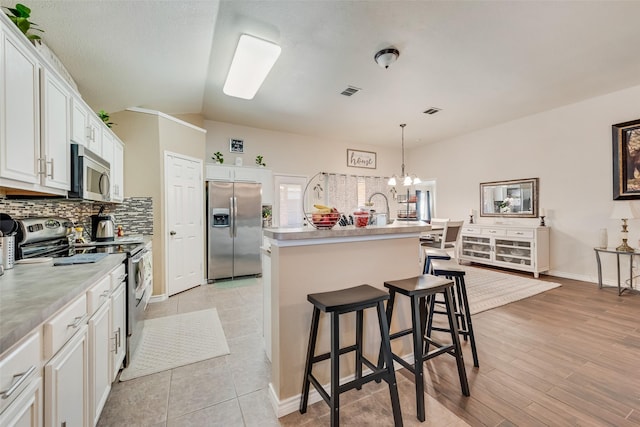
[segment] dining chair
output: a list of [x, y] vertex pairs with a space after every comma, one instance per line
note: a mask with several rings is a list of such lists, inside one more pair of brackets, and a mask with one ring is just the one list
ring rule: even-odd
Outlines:
[[449, 218], [432, 218], [430, 223], [432, 230], [425, 232], [421, 233], [420, 238], [421, 242], [432, 242], [438, 240], [443, 233], [446, 225], [449, 221]]
[[[431, 242], [432, 241], [421, 241], [421, 245], [424, 247], [441, 249], [446, 251], [452, 255], [452, 258], [457, 258], [457, 244], [464, 221], [451, 221], [447, 220], [444, 225], [440, 238]], [[432, 226], [434, 221], [436, 219], [432, 220]]]

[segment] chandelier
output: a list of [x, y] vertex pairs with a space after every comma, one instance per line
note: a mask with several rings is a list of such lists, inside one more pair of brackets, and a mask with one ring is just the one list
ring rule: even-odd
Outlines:
[[405, 174], [404, 153], [404, 129], [407, 124], [400, 124], [402, 131], [402, 156], [401, 175], [399, 178], [394, 174], [388, 181], [388, 185], [394, 186], [397, 184], [397, 180], [401, 181], [404, 186], [408, 186], [417, 184], [421, 183], [420, 178], [414, 175]]

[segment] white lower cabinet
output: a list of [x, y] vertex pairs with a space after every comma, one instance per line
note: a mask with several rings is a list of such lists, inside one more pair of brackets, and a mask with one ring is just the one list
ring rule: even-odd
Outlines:
[[44, 397], [45, 403], [45, 427], [69, 427], [88, 426], [88, 354], [87, 325], [83, 324], [77, 328], [77, 332], [44, 367], [45, 393]]
[[41, 347], [42, 343], [40, 331], [36, 330], [21, 343], [0, 357], [0, 392], [2, 396], [0, 400], [0, 426], [4, 427], [23, 426], [41, 426], [43, 419], [43, 411], [41, 355]]
[[111, 386], [124, 360], [126, 337], [126, 277], [125, 266], [121, 264], [36, 329], [16, 345], [0, 356], [0, 427], [28, 426], [35, 427], [92, 427], [96, 425], [109, 395]]
[[89, 406], [90, 426], [96, 425], [108, 396], [111, 389], [111, 366], [110, 337], [111, 324], [110, 323], [110, 312], [111, 304], [109, 302], [102, 305], [89, 320], [88, 324], [89, 346]]
[[111, 382], [115, 381], [117, 375], [123, 363], [126, 353], [125, 349], [126, 339], [126, 296], [125, 292], [126, 288], [126, 282], [122, 282], [113, 292], [111, 296], [111, 323], [110, 346], [110, 353], [112, 358], [111, 371]]
[[522, 226], [486, 225], [475, 224], [462, 226], [459, 256], [461, 260], [531, 272], [538, 278], [540, 272], [548, 271], [550, 267], [549, 262], [549, 228], [537, 226], [530, 227]]
[[43, 415], [42, 406], [42, 379], [39, 374], [16, 399], [8, 409], [0, 415], [0, 426], [7, 427], [37, 427], [42, 426], [42, 419]]

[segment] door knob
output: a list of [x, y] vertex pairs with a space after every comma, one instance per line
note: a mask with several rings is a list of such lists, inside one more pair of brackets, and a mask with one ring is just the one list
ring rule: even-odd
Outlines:
[[172, 236], [176, 235], [176, 232], [174, 231], [170, 231], [170, 235]]

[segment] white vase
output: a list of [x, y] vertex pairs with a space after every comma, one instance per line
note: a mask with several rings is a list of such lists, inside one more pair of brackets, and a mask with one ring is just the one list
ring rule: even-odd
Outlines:
[[603, 228], [599, 230], [599, 238], [598, 243], [599, 241], [598, 247], [604, 249], [608, 248], [608, 236], [607, 229]]

